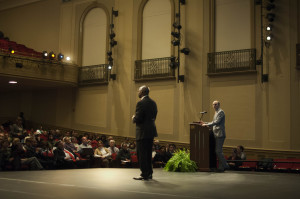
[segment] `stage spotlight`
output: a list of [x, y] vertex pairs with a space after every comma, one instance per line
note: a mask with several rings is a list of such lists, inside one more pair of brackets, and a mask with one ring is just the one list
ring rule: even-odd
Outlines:
[[55, 53], [51, 51], [49, 54], [49, 58], [52, 59], [53, 59], [57, 56], [56, 55]]
[[271, 41], [272, 39], [272, 35], [270, 34], [268, 35], [267, 35], [266, 39], [267, 41]]
[[180, 45], [180, 41], [178, 40], [174, 40], [171, 42], [173, 46], [179, 46]]
[[49, 57], [48, 56], [48, 55], [47, 51], [43, 51], [42, 53], [42, 57], [45, 58]]
[[15, 52], [15, 50], [13, 48], [9, 48], [9, 52], [12, 54], [16, 53]]
[[113, 31], [110, 35], [110, 39], [112, 39], [116, 36], [114, 32]]
[[58, 56], [58, 60], [60, 61], [64, 59], [64, 55], [61, 53], [59, 53]]
[[72, 59], [68, 56], [67, 58], [66, 56], [66, 60], [69, 61]]
[[111, 70], [113, 65], [113, 61], [110, 61], [108, 65], [108, 70]]
[[113, 40], [111, 40], [110, 44], [113, 48], [116, 44], [117, 46], [117, 41]]
[[178, 62], [176, 62], [176, 58], [175, 57], [171, 57], [170, 61], [171, 61], [169, 66], [173, 69], [176, 69], [174, 68], [178, 67], [179, 63], [178, 65]]
[[266, 7], [267, 10], [270, 11], [276, 7], [275, 4], [269, 3]]
[[173, 27], [179, 30], [180, 29], [183, 27], [179, 24], [175, 22], [174, 24], [173, 22]]
[[275, 14], [271, 13], [268, 13], [266, 17], [267, 18], [269, 22], [273, 22], [275, 17]]
[[189, 55], [190, 51], [190, 49], [188, 48], [183, 48], [183, 50], [182, 48], [180, 52], [186, 54], [184, 55]]
[[180, 2], [183, 6], [184, 4], [185, 6], [186, 0], [180, 0]]
[[180, 33], [176, 32], [171, 32], [171, 35], [176, 38], [179, 38], [180, 37]]
[[109, 55], [108, 61], [111, 62], [113, 61], [113, 58], [110, 56]]
[[267, 25], [266, 29], [267, 31], [271, 31], [272, 29], [272, 25], [270, 24], [268, 25]]
[[118, 15], [118, 11], [112, 10], [112, 12], [113, 16], [117, 17]]

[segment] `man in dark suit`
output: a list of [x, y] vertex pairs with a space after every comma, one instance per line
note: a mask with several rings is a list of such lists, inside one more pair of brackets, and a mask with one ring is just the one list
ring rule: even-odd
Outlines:
[[133, 123], [136, 123], [136, 132], [137, 152], [138, 160], [140, 167], [141, 173], [140, 177], [133, 178], [136, 180], [145, 180], [152, 179], [152, 172], [153, 174], [152, 165], [152, 149], [153, 141], [154, 137], [157, 137], [157, 132], [155, 122], [156, 117], [157, 113], [157, 106], [155, 102], [149, 97], [149, 93], [150, 89], [146, 86], [140, 86], [138, 95], [141, 100], [137, 103], [136, 107], [136, 111], [132, 118]]

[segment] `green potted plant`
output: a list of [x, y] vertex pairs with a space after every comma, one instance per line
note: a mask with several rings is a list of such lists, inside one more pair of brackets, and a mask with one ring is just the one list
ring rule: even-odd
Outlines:
[[179, 172], [193, 172], [197, 171], [197, 166], [195, 162], [191, 160], [190, 159], [190, 152], [187, 150], [177, 150], [172, 157], [167, 163], [164, 168], [164, 170], [168, 171]]

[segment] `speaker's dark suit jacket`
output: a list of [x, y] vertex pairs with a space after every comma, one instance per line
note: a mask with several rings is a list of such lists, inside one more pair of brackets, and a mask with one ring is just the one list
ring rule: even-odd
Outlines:
[[155, 122], [156, 117], [157, 113], [157, 106], [155, 102], [148, 96], [145, 96], [144, 98], [137, 103], [135, 116], [133, 120], [134, 123], [136, 123], [136, 140], [148, 139], [152, 139], [157, 136], [157, 132]]

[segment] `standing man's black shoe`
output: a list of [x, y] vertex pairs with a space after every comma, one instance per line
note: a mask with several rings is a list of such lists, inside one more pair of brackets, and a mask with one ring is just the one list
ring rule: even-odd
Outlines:
[[137, 180], [148, 180], [148, 178], [140, 177], [135, 177], [132, 179]]

